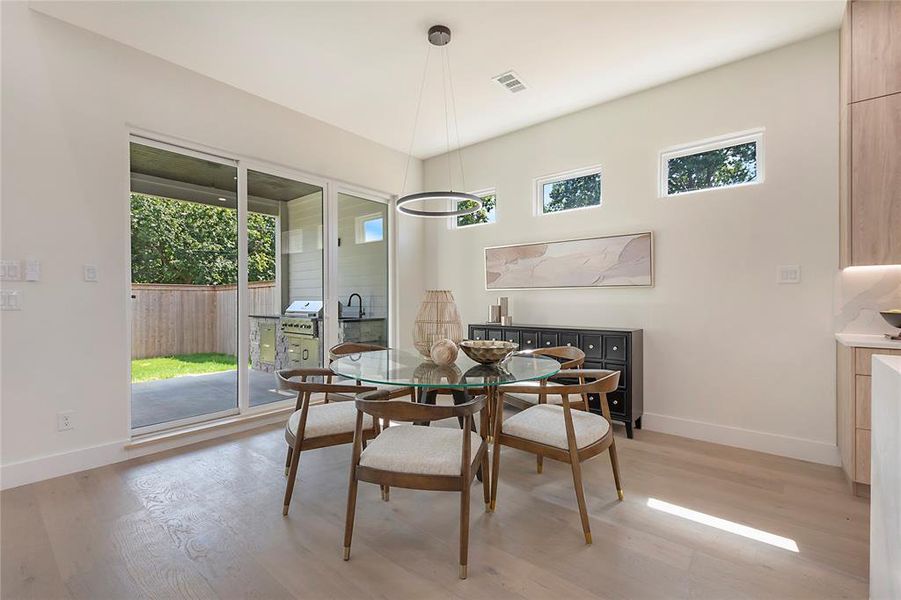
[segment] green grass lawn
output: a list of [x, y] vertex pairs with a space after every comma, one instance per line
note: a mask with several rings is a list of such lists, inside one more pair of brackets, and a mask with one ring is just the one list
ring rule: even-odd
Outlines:
[[237, 369], [237, 358], [233, 355], [214, 353], [198, 353], [200, 354], [179, 355], [139, 359], [132, 360], [131, 374], [133, 383], [147, 381], [159, 380], [183, 376], [219, 372]]

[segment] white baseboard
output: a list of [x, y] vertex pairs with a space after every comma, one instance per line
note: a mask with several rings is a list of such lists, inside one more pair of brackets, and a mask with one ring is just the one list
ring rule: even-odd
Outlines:
[[653, 413], [644, 413], [641, 424], [645, 429], [751, 450], [834, 466], [841, 466], [840, 454], [836, 445], [818, 441], [733, 427]]
[[94, 446], [66, 452], [43, 456], [0, 466], [0, 489], [4, 490], [89, 469], [100, 467], [130, 459], [237, 433], [285, 421], [286, 415], [280, 414], [235, 421], [219, 427], [184, 434], [150, 443], [135, 444], [131, 439], [118, 440]]

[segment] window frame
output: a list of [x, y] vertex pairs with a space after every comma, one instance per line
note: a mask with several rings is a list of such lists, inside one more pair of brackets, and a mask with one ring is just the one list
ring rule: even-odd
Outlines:
[[[490, 195], [494, 195], [495, 199], [495, 204], [494, 213], [495, 219], [486, 223], [475, 223], [462, 226], [458, 224], [458, 217], [453, 217], [449, 219], [449, 229], [469, 229], [467, 228], [496, 224], [498, 219], [498, 204], [496, 188], [492, 187], [490, 188], [484, 188], [477, 191], [467, 192], [480, 198]], [[449, 203], [449, 210], [457, 210], [459, 202], [451, 200]]]
[[[760, 127], [748, 130], [726, 134], [689, 143], [669, 147], [659, 151], [658, 170], [658, 197], [665, 198], [718, 190], [722, 190], [757, 185], [765, 182], [765, 148], [764, 144], [765, 128]], [[753, 181], [672, 193], [668, 193], [669, 165], [669, 160], [744, 144], [755, 141], [757, 176]]]
[[[604, 203], [603, 194], [603, 171], [600, 163], [591, 166], [555, 173], [538, 177], [533, 180], [533, 216], [542, 216], [566, 214], [575, 211], [594, 209], [602, 207]], [[559, 211], [544, 212], [544, 196], [543, 191], [545, 185], [597, 174], [600, 178], [599, 200], [598, 204], [588, 206], [572, 208]]]
[[[385, 241], [385, 229], [386, 225], [385, 220], [385, 215], [380, 212], [355, 217], [355, 243], [359, 244], [376, 243]], [[382, 220], [382, 237], [377, 240], [365, 240], [365, 223], [375, 220]]]

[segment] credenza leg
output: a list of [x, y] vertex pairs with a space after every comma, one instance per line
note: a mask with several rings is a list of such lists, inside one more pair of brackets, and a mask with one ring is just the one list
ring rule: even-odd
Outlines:
[[635, 428], [640, 430], [642, 427], [642, 418], [640, 417], [636, 419], [635, 424]]
[[633, 425], [631, 421], [625, 423], [626, 431], [628, 440], [629, 439], [633, 439], [634, 435], [633, 434]]

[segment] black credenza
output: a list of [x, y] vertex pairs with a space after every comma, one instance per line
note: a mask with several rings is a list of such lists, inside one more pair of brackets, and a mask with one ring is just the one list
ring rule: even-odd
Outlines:
[[[640, 430], [643, 411], [643, 329], [599, 329], [538, 325], [519, 325], [505, 326], [495, 323], [469, 324], [468, 337], [474, 340], [505, 340], [519, 344], [520, 350], [532, 350], [544, 347], [563, 346], [573, 346], [581, 349], [586, 355], [584, 368], [616, 370], [621, 372], [618, 389], [607, 395], [612, 418], [625, 424], [628, 438], [633, 438], [633, 425]], [[599, 396], [593, 395], [589, 398], [590, 410], [600, 414]]]

